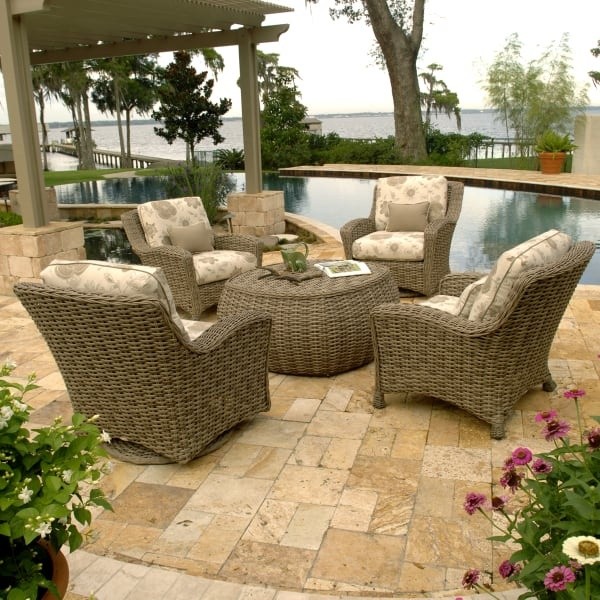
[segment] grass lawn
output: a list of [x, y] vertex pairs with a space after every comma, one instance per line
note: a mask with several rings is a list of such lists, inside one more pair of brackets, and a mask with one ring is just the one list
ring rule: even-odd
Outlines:
[[110, 173], [131, 171], [131, 169], [97, 169], [93, 170], [54, 171], [45, 171], [44, 176], [45, 186], [53, 186], [57, 185], [104, 179], [104, 175]]

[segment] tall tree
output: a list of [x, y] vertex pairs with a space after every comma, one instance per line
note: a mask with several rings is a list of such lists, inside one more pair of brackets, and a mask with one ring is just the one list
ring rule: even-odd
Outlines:
[[275, 53], [267, 53], [257, 50], [257, 77], [259, 90], [263, 104], [270, 95], [279, 87], [289, 87], [290, 85], [297, 89], [296, 80], [300, 78], [298, 72], [295, 68], [284, 66], [279, 64], [279, 54]]
[[189, 52], [179, 51], [174, 53], [174, 61], [165, 68], [162, 74], [162, 82], [158, 89], [159, 108], [152, 113], [152, 118], [163, 123], [163, 127], [154, 127], [154, 132], [171, 144], [178, 138], [183, 139], [186, 144], [186, 155], [193, 160], [195, 145], [206, 137], [211, 137], [215, 145], [225, 140], [218, 131], [222, 124], [222, 117], [231, 107], [231, 99], [220, 99], [217, 104], [210, 101], [214, 86], [214, 79], [207, 79], [207, 71], [199, 73], [191, 66], [191, 56]]
[[[156, 55], [129, 56], [98, 60], [93, 63], [95, 69], [99, 75], [94, 84], [94, 88], [92, 92], [92, 99], [101, 112], [107, 112], [116, 116], [120, 145], [122, 167], [130, 167], [132, 163], [131, 158], [131, 116], [134, 111], [141, 115], [149, 114], [156, 98]], [[122, 117], [123, 112], [126, 119], [124, 136], [123, 132]]]
[[[364, 19], [371, 27], [381, 51], [390, 81], [394, 110], [395, 141], [397, 149], [406, 161], [417, 162], [426, 158], [425, 135], [422, 120], [419, 84], [416, 64], [423, 36], [424, 12], [425, 0], [335, 0], [335, 8], [330, 9], [330, 15], [334, 18], [345, 17], [351, 24]], [[308, 3], [315, 3], [319, 0], [304, 0]]]
[[310, 156], [308, 133], [301, 122], [307, 114], [307, 108], [300, 101], [300, 94], [296, 84], [295, 70], [284, 70], [275, 75], [268, 93], [263, 92], [263, 109], [261, 113], [261, 143], [263, 168], [274, 169], [306, 163]]
[[56, 70], [52, 68], [52, 65], [36, 65], [32, 67], [32, 82], [34, 99], [39, 108], [39, 118], [42, 131], [42, 152], [43, 168], [46, 172], [48, 168], [47, 147], [48, 149], [48, 132], [45, 117], [45, 110], [46, 102], [54, 98], [59, 98], [62, 82], [56, 75]]
[[436, 63], [433, 63], [427, 66], [428, 71], [419, 74], [425, 85], [426, 91], [421, 93], [421, 104], [425, 109], [425, 122], [426, 126], [430, 125], [432, 111], [436, 117], [440, 113], [446, 114], [449, 118], [454, 115], [459, 132], [461, 128], [461, 111], [457, 94], [449, 90], [449, 89], [444, 81], [436, 77], [435, 72], [443, 70], [442, 66]]
[[522, 44], [517, 33], [513, 33], [509, 37], [503, 50], [496, 55], [488, 70], [484, 88], [488, 97], [488, 104], [498, 111], [498, 118], [504, 123], [508, 139], [512, 130], [517, 143], [523, 148], [548, 129], [554, 129], [562, 133], [571, 133], [574, 115], [582, 111], [587, 102], [587, 87], [578, 90], [572, 72], [572, 66], [568, 35], [564, 34], [558, 44], [553, 44], [537, 59], [524, 63], [521, 57]]

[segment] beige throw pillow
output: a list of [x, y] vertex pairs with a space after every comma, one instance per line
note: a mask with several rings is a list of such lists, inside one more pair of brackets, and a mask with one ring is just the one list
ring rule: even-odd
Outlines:
[[212, 228], [208, 225], [202, 222], [194, 225], [184, 226], [168, 226], [168, 233], [170, 237], [172, 245], [182, 247], [192, 253], [206, 252], [214, 250], [214, 236]]
[[388, 231], [402, 232], [415, 231], [424, 231], [427, 224], [430, 204], [427, 200], [423, 202], [407, 204], [405, 203], [393, 202], [388, 205], [389, 217], [388, 223], [386, 229]]

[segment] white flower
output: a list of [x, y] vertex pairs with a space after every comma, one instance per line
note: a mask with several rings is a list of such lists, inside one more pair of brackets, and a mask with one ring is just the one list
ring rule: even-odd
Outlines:
[[106, 443], [110, 443], [111, 439], [109, 433], [103, 430], [100, 435], [100, 438], [102, 442]]
[[28, 405], [14, 398], [13, 403], [13, 407], [15, 410], [22, 411], [20, 412], [25, 411], [28, 407]]
[[0, 429], [2, 429], [8, 426], [8, 420], [2, 417], [0, 417]]
[[65, 483], [70, 483], [71, 479], [73, 473], [72, 470], [64, 470], [61, 475], [61, 477]]
[[593, 564], [600, 561], [600, 540], [591, 536], [574, 536], [564, 540], [562, 548], [563, 553], [583, 565], [588, 564]]
[[0, 409], [0, 414], [2, 418], [7, 420], [11, 418], [13, 416], [14, 412], [9, 406], [2, 406]]
[[50, 534], [52, 530], [51, 523], [52, 522], [41, 522], [35, 530], [42, 538], [44, 538]]
[[31, 500], [33, 493], [33, 491], [25, 486], [24, 486], [21, 491], [18, 495], [18, 497], [23, 503], [27, 503]]

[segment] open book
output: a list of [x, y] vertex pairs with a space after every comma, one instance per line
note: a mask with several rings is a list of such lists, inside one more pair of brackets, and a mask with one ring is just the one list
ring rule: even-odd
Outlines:
[[340, 277], [366, 274], [370, 274], [371, 272], [369, 268], [364, 262], [353, 260], [339, 260], [335, 261], [327, 261], [315, 263], [313, 266], [321, 270], [330, 277]]

